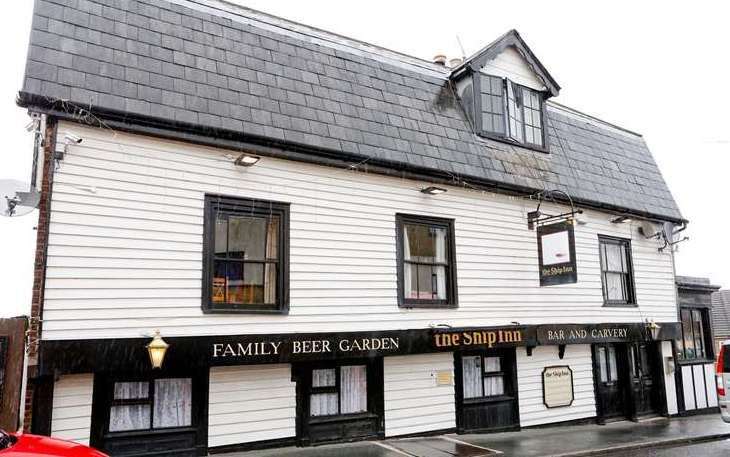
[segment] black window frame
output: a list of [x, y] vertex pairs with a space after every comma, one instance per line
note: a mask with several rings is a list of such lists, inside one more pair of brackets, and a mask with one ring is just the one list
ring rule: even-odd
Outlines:
[[[598, 235], [598, 251], [600, 263], [600, 271], [604, 306], [609, 307], [637, 307], [638, 305], [636, 296], [631, 240], [629, 239], [603, 235]], [[612, 244], [621, 246], [626, 257], [627, 272], [610, 271], [606, 269], [605, 251], [604, 244]], [[608, 299], [608, 294], [606, 276], [607, 273], [616, 274], [618, 273], [626, 275], [625, 290], [625, 300]]]
[[[290, 203], [228, 196], [206, 194], [204, 208], [203, 282], [202, 293], [202, 308], [204, 313], [276, 314], [287, 314], [289, 310], [289, 231]], [[216, 216], [219, 211], [241, 216], [266, 216], [275, 215], [279, 216], [279, 237], [277, 249], [278, 258], [276, 261], [277, 267], [276, 304], [255, 304], [213, 303], [212, 298], [212, 283], [215, 254], [215, 232]]]
[[[709, 362], [714, 361], [714, 346], [710, 326], [710, 314], [708, 308], [681, 306], [679, 310], [680, 336], [676, 343], [677, 358], [679, 362], [691, 363], [702, 362]], [[684, 316], [688, 312], [690, 319], [690, 328], [692, 332], [692, 344], [695, 356], [691, 357], [687, 357], [687, 349], [685, 345], [685, 325]], [[704, 357], [697, 357], [696, 344], [699, 338], [695, 333], [695, 323], [700, 322], [702, 329], [702, 334], [699, 339], [702, 343], [703, 347]], [[695, 313], [699, 314], [699, 321], [694, 320]]]
[[[109, 399], [105, 413], [104, 433], [108, 435], [120, 435], [150, 432], [174, 432], [178, 430], [188, 430], [196, 427], [196, 423], [194, 403], [195, 390], [195, 381], [194, 376], [190, 375], [159, 374], [150, 376], [121, 376], [112, 380], [107, 384], [109, 391], [108, 393]], [[155, 393], [156, 381], [165, 379], [189, 379], [191, 384], [190, 398], [191, 410], [191, 423], [187, 425], [167, 427], [154, 427]], [[114, 431], [110, 431], [111, 411], [114, 406], [126, 406], [128, 405], [149, 405], [150, 409], [149, 420], [149, 427], [145, 428]], [[148, 387], [148, 394], [146, 398], [140, 399], [115, 399], [114, 395], [115, 383], [147, 383]]]
[[[474, 127], [475, 131], [479, 136], [531, 149], [539, 152], [548, 153], [549, 149], [548, 118], [546, 106], [546, 92], [536, 90], [515, 82], [508, 78], [491, 75], [478, 71], [474, 71], [471, 76], [473, 88], [472, 92], [474, 108]], [[511, 84], [515, 90], [520, 90], [520, 98], [522, 95], [522, 90], [526, 89], [537, 94], [540, 105], [542, 145], [526, 142], [525, 127], [524, 105], [520, 108], [522, 112], [522, 135], [523, 141], [519, 141], [511, 138], [509, 123], [508, 84]], [[482, 97], [482, 76], [502, 79], [503, 89], [502, 87], [503, 111], [502, 116], [504, 124], [503, 129], [503, 133], [491, 132], [483, 128], [483, 113], [481, 95]]]
[[[462, 387], [461, 385], [463, 401], [468, 402], [495, 401], [501, 401], [507, 399], [512, 399], [515, 397], [511, 383], [506, 370], [504, 369], [507, 357], [503, 354], [493, 354], [482, 352], [466, 351], [459, 354], [461, 361], [460, 366], [461, 372], [460, 376]], [[464, 357], [476, 357], [480, 357], [481, 380], [480, 384], [482, 395], [477, 397], [465, 397], [463, 393], [464, 374], [463, 361]], [[485, 395], [484, 379], [498, 377], [502, 378], [503, 393], [496, 395]], [[500, 367], [500, 371], [486, 371], [486, 358], [495, 358], [499, 359]]]
[[[315, 420], [357, 416], [370, 413], [369, 393], [370, 373], [371, 368], [367, 363], [360, 361], [342, 361], [338, 363], [319, 365], [313, 366], [309, 371], [310, 380], [309, 381], [309, 390], [307, 394], [309, 398], [309, 410], [307, 414], [310, 418]], [[366, 410], [357, 412], [347, 413], [342, 413], [341, 384], [341, 367], [365, 366], [366, 386], [365, 394], [366, 396]], [[312, 395], [321, 394], [323, 393], [333, 393], [337, 394], [338, 411], [336, 414], [313, 416], [311, 413], [311, 399]], [[335, 386], [325, 386], [317, 387], [313, 386], [313, 375], [315, 370], [335, 370]]]
[[[401, 308], [420, 308], [453, 309], [458, 308], [458, 295], [455, 238], [455, 219], [397, 213], [396, 218], [396, 241], [398, 305]], [[404, 239], [403, 232], [405, 224], [416, 224], [432, 226], [446, 229], [446, 245], [448, 249], [446, 271], [446, 299], [442, 300], [434, 299], [414, 299], [405, 297], [404, 268], [405, 264], [404, 253]]]

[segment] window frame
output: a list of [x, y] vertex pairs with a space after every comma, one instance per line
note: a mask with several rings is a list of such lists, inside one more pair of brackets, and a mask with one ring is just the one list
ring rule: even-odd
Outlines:
[[[513, 390], [512, 381], [504, 367], [508, 357], [502, 353], [494, 354], [481, 351], [465, 351], [456, 354], [459, 358], [459, 368], [461, 372], [459, 375], [462, 401], [466, 403], [494, 402], [514, 399], [516, 396]], [[463, 359], [466, 357], [476, 357], [480, 357], [481, 379], [480, 384], [482, 395], [477, 397], [464, 397], [464, 368]], [[502, 377], [503, 394], [498, 395], [485, 395], [485, 391], [484, 380], [493, 377]], [[486, 358], [499, 358], [500, 367], [500, 371], [486, 371]]]
[[[152, 376], [122, 376], [111, 379], [105, 384], [108, 390], [107, 394], [109, 399], [106, 405], [105, 417], [105, 421], [103, 429], [105, 435], [117, 435], [124, 436], [130, 434], [162, 432], [174, 432], [182, 430], [189, 430], [196, 427], [195, 412], [195, 377], [190, 375], [160, 374]], [[191, 418], [189, 425], [169, 427], [154, 427], [154, 420], [156, 381], [161, 379], [189, 379], [191, 384], [190, 396]], [[141, 429], [110, 431], [111, 419], [111, 411], [114, 406], [126, 406], [128, 405], [149, 405], [150, 409], [149, 418], [149, 427]], [[141, 399], [115, 399], [114, 395], [115, 383], [126, 383], [124, 382], [139, 383], [147, 383], [148, 387], [148, 394], [147, 398]]]
[[[204, 313], [269, 314], [287, 314], [289, 310], [289, 248], [290, 228], [289, 223], [290, 203], [210, 194], [206, 194], [204, 206], [203, 280], [202, 295], [202, 308]], [[228, 213], [243, 216], [258, 216], [279, 215], [279, 237], [277, 249], [278, 258], [276, 262], [277, 267], [276, 304], [253, 304], [213, 303], [212, 298], [212, 286], [213, 270], [215, 263], [215, 237], [216, 215], [221, 209]]]
[[[515, 82], [508, 78], [492, 75], [478, 71], [473, 71], [471, 76], [473, 88], [472, 92], [474, 108], [474, 129], [478, 136], [515, 145], [540, 152], [549, 153], [549, 137], [547, 125], [548, 119], [546, 105], [546, 92], [536, 90]], [[542, 141], [543, 145], [525, 142], [524, 111], [524, 106], [521, 107], [522, 115], [522, 142], [516, 140], [510, 137], [509, 118], [508, 87], [511, 83], [514, 89], [522, 91], [524, 89], [537, 93], [540, 105]], [[483, 129], [483, 116], [481, 95], [482, 75], [492, 77], [501, 78], [503, 86], [502, 94], [503, 116], [503, 127], [504, 133], [491, 132]]]
[[[309, 410], [307, 413], [310, 419], [318, 420], [323, 419], [344, 418], [361, 416], [369, 413], [369, 399], [370, 367], [366, 362], [350, 361], [344, 361], [333, 365], [313, 366], [309, 371], [310, 376], [308, 398]], [[365, 401], [366, 405], [366, 410], [357, 412], [345, 413], [342, 412], [342, 391], [341, 368], [354, 366], [364, 366], [366, 382], [365, 393], [366, 397]], [[313, 395], [320, 394], [335, 393], [337, 396], [337, 414], [315, 416], [311, 414], [311, 399]], [[313, 386], [312, 378], [315, 370], [329, 370], [335, 369], [335, 386], [325, 386], [317, 387]]]
[[[453, 219], [397, 213], [396, 218], [396, 249], [398, 308], [422, 308], [453, 309], [458, 308], [458, 296], [456, 254], [455, 243], [455, 220]], [[446, 299], [442, 300], [436, 299], [414, 299], [405, 297], [405, 279], [404, 238], [403, 234], [404, 226], [409, 223], [433, 226], [446, 229], [447, 262], [446, 271]]]
[[[677, 360], [681, 363], [686, 363], [709, 362], [714, 361], [714, 354], [715, 350], [712, 338], [711, 330], [708, 331], [710, 322], [710, 313], [708, 309], [703, 307], [680, 306], [679, 313], [680, 335], [679, 339], [675, 343], [677, 348], [676, 351], [678, 355]], [[702, 342], [704, 353], [704, 357], [700, 357], [694, 356], [690, 358], [686, 357], [685, 336], [683, 315], [684, 311], [688, 313], [690, 318], [689, 322], [692, 333], [692, 346], [696, 355], [696, 343], [699, 337], [695, 334], [695, 323], [698, 322], [702, 325], [702, 334], [700, 340]], [[695, 313], [699, 313], [699, 322], [694, 319]]]
[[[598, 234], [598, 250], [600, 265], [600, 271], [603, 299], [603, 306], [608, 307], [638, 307], [636, 295], [634, 273], [632, 253], [631, 240], [628, 239]], [[606, 262], [604, 259], [604, 243], [608, 243], [621, 246], [626, 257], [627, 272], [611, 271], [607, 270]], [[625, 292], [626, 300], [621, 300], [609, 299], [606, 278], [606, 273], [617, 273], [624, 274], [626, 278]]]

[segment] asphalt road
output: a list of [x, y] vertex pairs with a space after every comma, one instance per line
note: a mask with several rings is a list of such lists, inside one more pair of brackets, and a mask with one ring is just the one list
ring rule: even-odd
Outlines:
[[724, 440], [670, 448], [648, 449], [639, 450], [628, 453], [622, 453], [612, 454], [611, 457], [726, 457], [730, 456], [730, 440]]

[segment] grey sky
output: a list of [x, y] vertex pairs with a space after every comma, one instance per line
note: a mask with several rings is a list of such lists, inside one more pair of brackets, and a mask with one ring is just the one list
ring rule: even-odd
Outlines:
[[[725, 87], [730, 77], [728, 57], [730, 2], [650, 2], [624, 1], [598, 2], [574, 1], [445, 2], [380, 0], [336, 2], [321, 0], [249, 0], [236, 3], [426, 59], [440, 52], [456, 58], [462, 56], [455, 36], [459, 35], [467, 56], [511, 28], [516, 28], [563, 88], [557, 101], [644, 135], [685, 217], [691, 221], [687, 233], [692, 239], [681, 245], [677, 258], [678, 274], [709, 276], [713, 282], [730, 288], [730, 270], [725, 265], [730, 259], [730, 245], [725, 244], [726, 182], [730, 177], [730, 94]], [[4, 144], [0, 158], [0, 178], [30, 179], [31, 137], [23, 128], [28, 121], [24, 111], [15, 106], [14, 99], [21, 82], [29, 32], [32, 0], [14, 1], [14, 9], [0, 16], [0, 52], [5, 70], [0, 73], [0, 115]], [[0, 218], [0, 238], [3, 243], [0, 253], [0, 317], [29, 313], [37, 213], [16, 219]]]

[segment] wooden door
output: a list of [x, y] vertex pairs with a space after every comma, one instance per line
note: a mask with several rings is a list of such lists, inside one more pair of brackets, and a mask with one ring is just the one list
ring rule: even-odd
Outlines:
[[498, 431], [516, 428], [519, 424], [516, 371], [515, 349], [455, 353], [456, 376], [457, 428], [460, 433], [490, 431]]
[[618, 344], [596, 344], [593, 351], [596, 392], [599, 420], [603, 421], [620, 418], [628, 417], [628, 402], [627, 381], [628, 373], [626, 357], [626, 346]]
[[656, 347], [649, 343], [636, 343], [629, 346], [629, 363], [631, 371], [631, 382], [633, 393], [636, 416], [645, 415], [655, 413], [660, 410], [661, 394], [661, 386], [657, 376], [659, 374], [658, 363], [658, 352]]

